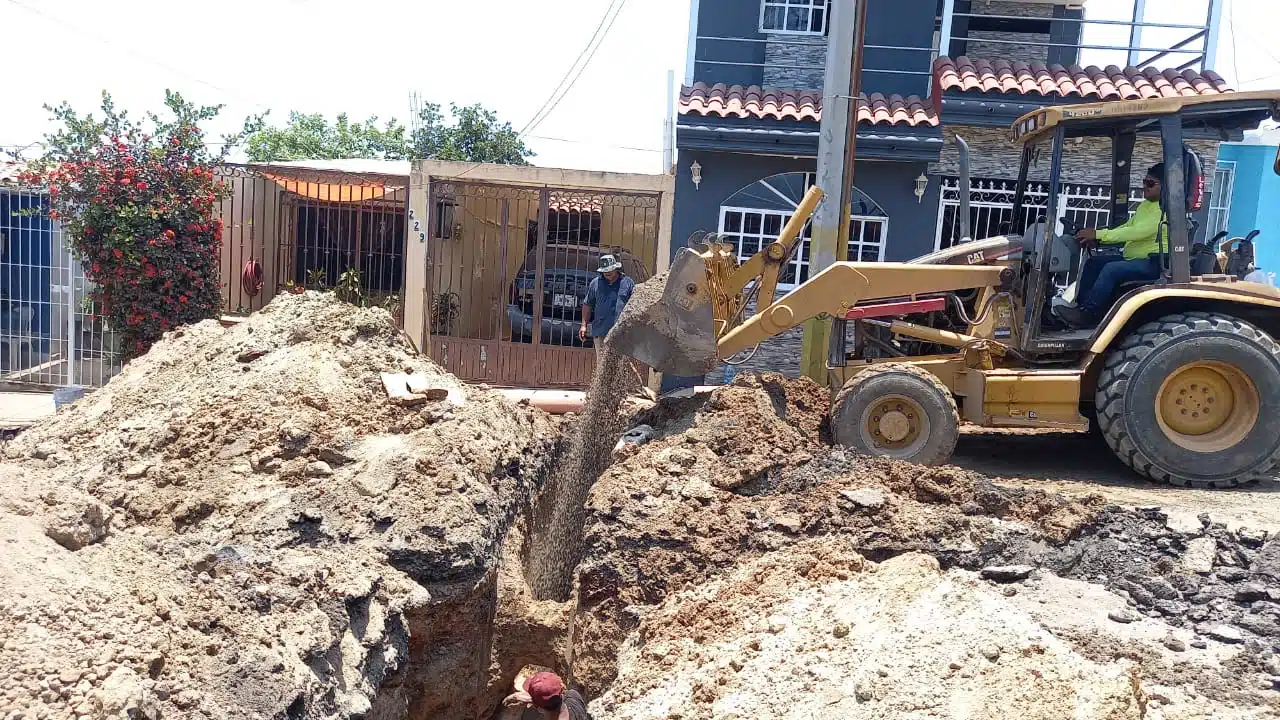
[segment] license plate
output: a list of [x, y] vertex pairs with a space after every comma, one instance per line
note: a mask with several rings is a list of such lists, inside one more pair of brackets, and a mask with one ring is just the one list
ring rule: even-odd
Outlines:
[[572, 308], [577, 306], [578, 302], [576, 296], [571, 294], [554, 294], [552, 300], [552, 305], [556, 307]]

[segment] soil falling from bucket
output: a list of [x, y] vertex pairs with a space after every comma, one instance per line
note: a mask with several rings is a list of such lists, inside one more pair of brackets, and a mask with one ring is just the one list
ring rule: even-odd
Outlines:
[[[581, 556], [586, 501], [592, 486], [610, 464], [613, 450], [622, 431], [623, 418], [618, 413], [619, 405], [636, 383], [631, 358], [611, 349], [606, 337], [605, 348], [586, 398], [586, 405], [567, 453], [554, 471], [538, 510], [528, 552], [527, 574], [531, 589], [536, 599], [565, 600], [570, 595], [574, 570]], [[648, 309], [661, 300], [666, 277], [659, 275], [635, 287], [633, 294], [610, 336], [637, 323], [648, 322]]]

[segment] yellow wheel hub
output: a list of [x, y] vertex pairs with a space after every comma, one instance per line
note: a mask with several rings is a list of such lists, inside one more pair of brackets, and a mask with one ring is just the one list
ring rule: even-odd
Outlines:
[[911, 446], [920, 439], [921, 432], [927, 428], [923, 410], [915, 401], [904, 397], [893, 396], [882, 398], [871, 406], [866, 414], [865, 431], [875, 446], [890, 449], [899, 449]]
[[1182, 447], [1199, 452], [1217, 452], [1231, 448], [1246, 437], [1257, 421], [1260, 404], [1259, 394], [1249, 377], [1235, 366], [1215, 361], [1196, 361], [1176, 369], [1162, 384], [1156, 399], [1157, 419], [1166, 436]]

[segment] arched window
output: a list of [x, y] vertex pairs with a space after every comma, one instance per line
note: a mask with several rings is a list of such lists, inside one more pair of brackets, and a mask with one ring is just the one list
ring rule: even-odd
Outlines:
[[[815, 173], [793, 172], [767, 177], [741, 189], [725, 200], [720, 211], [719, 231], [725, 240], [735, 243], [739, 260], [744, 262], [777, 237], [808, 189], [815, 181]], [[855, 187], [851, 210], [849, 257], [852, 261], [882, 261], [887, 238], [888, 214], [869, 196]], [[784, 269], [779, 281], [779, 289], [788, 291], [809, 278], [811, 224], [806, 224], [801, 236], [801, 244], [788, 267]]]

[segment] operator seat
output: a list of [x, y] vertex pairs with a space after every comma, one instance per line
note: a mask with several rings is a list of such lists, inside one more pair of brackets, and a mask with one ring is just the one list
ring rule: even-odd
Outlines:
[[[1193, 216], [1203, 208], [1205, 195], [1205, 179], [1202, 161], [1199, 154], [1189, 146], [1183, 145], [1185, 211], [1187, 216], [1188, 242], [1191, 247], [1190, 254], [1190, 275], [1194, 277], [1213, 273], [1217, 265], [1217, 255], [1202, 242], [1196, 242], [1196, 235], [1199, 229], [1199, 224]], [[1118, 289], [1114, 302], [1136, 289], [1168, 280], [1168, 256], [1161, 253], [1160, 257], [1164, 265], [1165, 276], [1155, 282], [1137, 281], [1122, 283]], [[1160, 200], [1164, 215], [1168, 214], [1167, 195]], [[1166, 221], [1162, 219], [1160, 233], [1167, 227]]]

